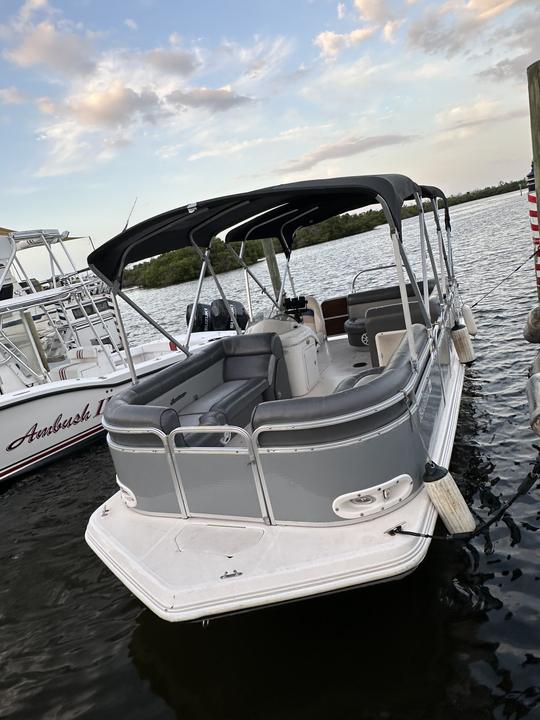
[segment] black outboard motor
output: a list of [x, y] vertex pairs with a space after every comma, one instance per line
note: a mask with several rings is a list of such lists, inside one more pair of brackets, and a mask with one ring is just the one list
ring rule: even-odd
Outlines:
[[[195, 316], [193, 326], [193, 332], [202, 332], [209, 331], [214, 329], [211, 318], [211, 306], [206, 304], [198, 303], [195, 307]], [[186, 324], [189, 324], [190, 319], [193, 308], [193, 303], [191, 303], [187, 306], [186, 315]]]
[[[211, 326], [212, 330], [219, 331], [234, 330], [235, 326], [230, 316], [224, 301], [221, 299], [213, 301], [210, 306]], [[244, 306], [240, 302], [228, 300], [229, 304], [234, 315], [241, 330], [244, 330], [249, 320], [249, 316]]]

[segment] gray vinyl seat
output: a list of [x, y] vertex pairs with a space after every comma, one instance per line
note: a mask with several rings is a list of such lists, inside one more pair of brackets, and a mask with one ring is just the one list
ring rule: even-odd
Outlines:
[[[356, 347], [371, 347], [370, 339], [366, 331], [366, 313], [375, 307], [393, 306], [400, 298], [399, 284], [387, 287], [370, 289], [349, 294], [347, 298], [348, 319], [344, 322], [344, 329], [348, 337], [350, 345]], [[430, 293], [435, 289], [435, 279], [428, 279], [428, 288]], [[412, 286], [407, 284], [407, 296], [413, 299], [414, 295]], [[420, 293], [423, 293], [423, 281], [418, 282]]]
[[[405, 329], [405, 322], [402, 304], [397, 302], [397, 304], [371, 308], [366, 312], [365, 325], [371, 359], [371, 363], [374, 368], [380, 365], [375, 339], [376, 335], [381, 332], [386, 332]], [[425, 325], [427, 324], [418, 302], [409, 302], [412, 323]], [[438, 317], [440, 313], [440, 304], [437, 300], [431, 299], [429, 305], [431, 322], [434, 322]]]
[[[262, 431], [259, 436], [259, 444], [263, 447], [273, 446], [284, 447], [321, 444], [349, 439], [379, 429], [407, 412], [407, 407], [404, 399], [384, 409], [357, 419], [338, 423], [330, 423], [326, 421], [378, 405], [401, 393], [411, 379], [413, 371], [407, 338], [404, 337], [385, 367], [356, 378], [352, 386], [345, 385], [338, 391], [326, 396], [294, 398], [277, 402], [265, 402], [255, 408], [252, 419], [252, 425], [254, 429], [269, 425], [286, 425], [321, 420], [320, 426], [305, 429]], [[419, 358], [428, 341], [427, 327], [416, 323], [412, 328], [416, 350]]]
[[[260, 333], [225, 338], [215, 341], [189, 357], [145, 379], [115, 396], [108, 404], [104, 415], [105, 423], [120, 429], [154, 428], [167, 434], [180, 427], [231, 425], [243, 427], [248, 424], [254, 408], [260, 402], [290, 397], [290, 387], [280, 339], [275, 333]], [[178, 445], [216, 444], [221, 436], [215, 433], [188, 433], [176, 435]], [[160, 444], [156, 435], [136, 434], [136, 441], [144, 446]], [[133, 443], [134, 436], [111, 431], [111, 438], [120, 444]]]

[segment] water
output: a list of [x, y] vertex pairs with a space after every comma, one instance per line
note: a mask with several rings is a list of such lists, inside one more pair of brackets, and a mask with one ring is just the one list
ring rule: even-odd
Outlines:
[[[103, 441], [12, 484], [0, 493], [0, 717], [8, 719], [141, 718], [196, 720], [220, 718], [338, 718], [408, 720], [466, 720], [540, 718], [540, 541], [539, 484], [510, 508], [510, 518], [464, 547], [451, 543], [434, 543], [420, 569], [403, 581], [312, 600], [201, 624], [171, 625], [156, 618], [136, 600], [87, 548], [82, 537], [89, 514], [114, 491], [114, 472]], [[528, 429], [524, 388], [527, 368], [536, 350], [521, 339], [522, 323], [535, 298], [530, 262], [477, 308], [477, 362], [468, 370], [451, 468], [479, 517], [486, 517], [531, 472], [540, 478], [540, 441]], [[464, 205], [453, 210], [456, 263], [464, 295], [473, 300], [526, 257], [531, 248], [525, 197], [514, 194]], [[297, 287], [323, 297], [347, 290], [362, 249], [367, 251], [366, 265], [388, 260], [376, 248], [389, 248], [384, 229], [365, 235], [299, 251], [294, 262]], [[132, 293], [171, 328], [181, 328], [188, 285]], [[242, 272], [221, 276], [231, 297], [243, 297]], [[133, 337], [142, 332], [132, 318], [129, 322]]]

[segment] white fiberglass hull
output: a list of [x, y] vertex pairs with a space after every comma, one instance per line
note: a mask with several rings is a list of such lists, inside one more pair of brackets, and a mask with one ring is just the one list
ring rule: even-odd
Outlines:
[[[388, 534], [389, 530], [399, 525], [408, 530], [428, 534], [432, 533], [438, 515], [423, 487], [411, 500], [384, 515], [358, 523], [324, 527], [280, 525], [269, 526], [262, 523], [191, 518], [187, 519], [141, 514], [125, 506], [119, 492], [92, 514], [86, 533], [86, 539], [91, 548], [132, 593], [161, 618], [171, 621], [186, 621], [231, 613], [398, 578], [413, 571], [426, 556], [430, 539]], [[450, 461], [459, 409], [464, 370], [454, 357], [451, 383], [446, 388], [446, 404], [436, 423], [431, 451], [434, 461], [447, 466]]]
[[[129, 373], [125, 369], [97, 378], [56, 381], [0, 396], [0, 446], [2, 450], [0, 466], [0, 481], [7, 480], [54, 459], [71, 450], [80, 443], [87, 442], [103, 431], [101, 419], [106, 404], [112, 395], [130, 383]], [[137, 369], [141, 376], [148, 374], [179, 360], [179, 353], [171, 353], [163, 358], [145, 363]]]
[[[104, 431], [101, 421], [107, 401], [132, 381], [127, 367], [80, 379], [69, 379], [46, 383], [0, 395], [0, 483], [50, 462], [71, 451], [77, 446], [93, 439]], [[137, 376], [143, 377], [181, 360], [186, 356], [180, 351], [170, 351], [136, 365]], [[196, 351], [197, 341], [202, 344], [212, 337], [231, 333], [200, 333], [193, 344]], [[143, 347], [152, 350], [156, 343], [149, 343]]]

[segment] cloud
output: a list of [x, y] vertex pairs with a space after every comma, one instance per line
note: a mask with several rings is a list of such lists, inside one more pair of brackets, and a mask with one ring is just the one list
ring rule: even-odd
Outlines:
[[508, 110], [497, 100], [484, 98], [480, 98], [471, 105], [458, 105], [440, 112], [435, 116], [435, 120], [442, 133], [439, 139], [446, 140], [469, 137], [479, 128], [501, 123], [526, 116], [526, 108], [516, 108]]
[[118, 80], [103, 90], [69, 98], [67, 102], [67, 109], [80, 125], [110, 128], [125, 126], [133, 123], [136, 116], [140, 116], [144, 122], [155, 122], [157, 117], [163, 110], [162, 104], [156, 93], [148, 89], [144, 89], [138, 92], [124, 85]]
[[518, 0], [449, 0], [441, 7], [441, 12], [446, 13], [444, 12], [468, 13], [477, 20], [481, 22], [485, 21], [500, 14], [514, 5], [518, 3]]
[[367, 86], [387, 70], [388, 65], [374, 65], [367, 56], [362, 56], [353, 62], [328, 64], [319, 74], [304, 85], [301, 91], [303, 96], [313, 101], [326, 104], [330, 101], [336, 103], [349, 102], [352, 93], [357, 93], [359, 88]]
[[[149, 131], [147, 125], [158, 124], [171, 138], [164, 155], [177, 151], [176, 133], [224, 128], [223, 114], [236, 108], [256, 106], [256, 90], [265, 83], [266, 92], [279, 92], [277, 72], [281, 72], [284, 59], [290, 54], [292, 43], [284, 37], [266, 38], [257, 35], [246, 46], [225, 41], [216, 49], [182, 46], [179, 34], [171, 31], [165, 45], [141, 50], [110, 47], [100, 51], [97, 39], [102, 42], [104, 35], [85, 29], [82, 23], [72, 21], [45, 0], [20, 0], [22, 4], [18, 13], [9, 19], [0, 29], [8, 44], [3, 57], [20, 68], [39, 71], [44, 81], [54, 86], [54, 94], [41, 87], [39, 96], [30, 99], [42, 120], [37, 136], [48, 152], [42, 171], [44, 175], [55, 175], [82, 170], [100, 161], [108, 160], [123, 147]], [[9, 103], [22, 102], [23, 96], [14, 88], [5, 87], [0, 93], [0, 102]], [[248, 113], [243, 113], [240, 124], [238, 114], [230, 135], [249, 126]], [[187, 79], [204, 72], [208, 79], [206, 83], [191, 81], [187, 86]], [[221, 81], [218, 87], [213, 87], [209, 79], [218, 74], [231, 82]], [[131, 31], [138, 28], [136, 21], [128, 17], [122, 21]]]
[[29, 20], [32, 15], [36, 12], [40, 10], [48, 9], [48, 4], [47, 0], [25, 0], [19, 11], [19, 18], [23, 21]]
[[540, 23], [540, 7], [531, 12], [523, 14], [511, 26], [501, 28], [494, 32], [489, 39], [491, 45], [503, 49], [503, 58], [478, 73], [479, 78], [498, 81], [513, 80], [525, 82], [526, 78], [526, 68], [539, 58], [540, 52], [540, 37], [538, 30]]
[[404, 20], [388, 20], [384, 25], [382, 33], [385, 41], [392, 44], [395, 42], [395, 33], [398, 28], [403, 24]]
[[319, 163], [328, 160], [349, 157], [387, 146], [406, 143], [416, 140], [416, 136], [410, 135], [388, 134], [368, 137], [348, 136], [336, 142], [323, 145], [313, 151], [302, 156], [280, 168], [279, 172], [286, 173], [294, 173], [309, 170]]
[[11, 86], [12, 87], [0, 88], [0, 102], [10, 105], [14, 105], [24, 103], [27, 97], [17, 87]]
[[156, 155], [162, 159], [169, 159], [177, 156], [182, 148], [184, 147], [184, 143], [178, 143], [174, 144], [161, 146], [156, 152]]
[[383, 24], [389, 19], [391, 19], [391, 13], [385, 0], [355, 0], [354, 5], [359, 12], [362, 19]]
[[299, 137], [304, 137], [308, 133], [329, 127], [327, 124], [314, 127], [310, 126], [298, 126], [281, 132], [275, 136], [265, 137], [259, 137], [235, 142], [227, 141], [219, 143], [213, 142], [210, 148], [194, 153], [188, 157], [189, 162], [205, 158], [232, 155], [256, 147], [293, 140]]
[[201, 64], [199, 59], [196, 53], [175, 47], [170, 49], [158, 48], [147, 52], [144, 57], [147, 62], [157, 70], [164, 73], [185, 77], [191, 75]]
[[346, 11], [346, 7], [344, 3], [342, 2], [338, 2], [337, 7], [337, 18], [341, 20], [345, 18]]
[[91, 47], [85, 37], [69, 32], [60, 31], [48, 20], [35, 25], [25, 34], [19, 46], [4, 53], [5, 58], [23, 68], [38, 65], [44, 65], [58, 72], [62, 75], [86, 74], [92, 71], [95, 65], [92, 59]]
[[[381, 34], [382, 38], [385, 42], [393, 44], [395, 41], [395, 31], [406, 21], [401, 17], [397, 17], [394, 8], [390, 6], [387, 0], [355, 0], [355, 7], [358, 11], [361, 19], [377, 25], [381, 30]], [[403, 10], [399, 12], [402, 14]]]
[[200, 87], [187, 90], [176, 90], [166, 96], [166, 100], [174, 106], [183, 108], [190, 107], [188, 108], [206, 109], [215, 112], [222, 112], [254, 101], [249, 96], [238, 95], [229, 87], [214, 89]]
[[319, 47], [323, 56], [329, 59], [335, 58], [340, 51], [347, 47], [361, 43], [375, 32], [375, 27], [366, 27], [357, 29], [345, 34], [340, 34], [330, 31], [321, 32], [314, 40], [314, 44]]
[[[423, 14], [411, 24], [408, 39], [410, 46], [421, 50], [429, 54], [443, 53], [450, 57], [464, 51], [470, 46], [477, 44], [479, 35], [494, 18], [503, 13], [516, 4], [519, 0], [450, 0], [439, 7], [430, 5]], [[529, 0], [522, 0], [526, 5]]]
[[49, 97], [43, 96], [36, 98], [35, 102], [38, 109], [42, 114], [51, 115], [56, 112], [56, 107], [53, 101]]
[[235, 86], [247, 89], [280, 72], [284, 62], [291, 52], [293, 46], [291, 41], [281, 36], [271, 39], [256, 36], [252, 44], [244, 46], [230, 41], [224, 41], [212, 54], [208, 62], [208, 69], [216, 69], [220, 71], [230, 70], [239, 74]]
[[37, 173], [38, 177], [49, 177], [61, 175], [70, 172], [79, 171], [84, 168], [85, 163], [92, 153], [92, 146], [84, 137], [84, 133], [78, 124], [72, 120], [53, 124], [43, 129], [38, 136], [38, 140], [46, 142], [48, 151], [48, 159], [39, 169]]

